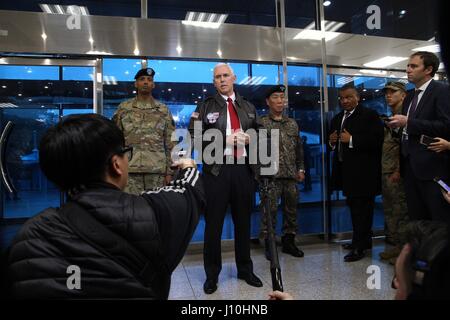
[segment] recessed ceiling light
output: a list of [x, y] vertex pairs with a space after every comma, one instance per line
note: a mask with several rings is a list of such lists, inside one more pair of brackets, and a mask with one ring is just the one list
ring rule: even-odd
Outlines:
[[209, 13], [188, 11], [186, 14], [185, 20], [182, 20], [182, 24], [205, 28], [209, 28], [216, 29], [220, 27], [224, 22], [228, 16], [227, 14]]
[[412, 51], [426, 51], [436, 53], [440, 52], [440, 48], [439, 44], [435, 44], [427, 46], [419, 47], [412, 49]]
[[408, 57], [401, 57], [391, 56], [387, 56], [382, 58], [381, 58], [364, 64], [365, 67], [374, 68], [383, 68], [397, 63], [408, 59]]
[[39, 4], [40, 7], [43, 12], [50, 14], [66, 14], [85, 15], [85, 16], [89, 15], [89, 12], [86, 6], [81, 6], [71, 5], [67, 6], [63, 5], [43, 4]]
[[[304, 30], [300, 32], [292, 39], [296, 40], [298, 39], [311, 40], [318, 40], [316, 41], [322, 40], [323, 36], [322, 31], [314, 30]], [[329, 41], [339, 36], [340, 34], [341, 33], [333, 32], [324, 32], [325, 34], [325, 41]]]

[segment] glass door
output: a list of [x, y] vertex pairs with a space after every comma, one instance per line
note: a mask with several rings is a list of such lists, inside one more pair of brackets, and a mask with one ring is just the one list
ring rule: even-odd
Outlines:
[[94, 97], [94, 82], [97, 64], [96, 60], [27, 59], [21, 58], [3, 58], [0, 67], [0, 133], [10, 122], [9, 135], [6, 131], [3, 138], [2, 167], [2, 179], [10, 183], [2, 182], [0, 188], [1, 193], [0, 202], [0, 216], [1, 220], [27, 218], [36, 214], [47, 207], [59, 207], [63, 199], [63, 195], [58, 190], [42, 173], [39, 164], [39, 140], [47, 129], [57, 123], [62, 116], [75, 113], [92, 113], [97, 109]]

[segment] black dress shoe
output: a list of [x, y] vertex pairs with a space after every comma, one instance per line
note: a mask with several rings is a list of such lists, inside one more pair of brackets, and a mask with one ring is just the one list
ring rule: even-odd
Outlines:
[[206, 279], [206, 280], [203, 287], [204, 291], [206, 294], [210, 294], [214, 293], [217, 289], [217, 280]]
[[246, 276], [240, 275], [238, 274], [237, 278], [244, 280], [248, 284], [255, 287], [262, 287], [263, 285], [262, 281], [253, 273], [249, 274], [251, 275]]
[[365, 257], [365, 251], [361, 249], [355, 249], [345, 256], [344, 257], [344, 261], [347, 262], [352, 262], [360, 260]]
[[352, 244], [350, 243], [346, 243], [342, 245], [342, 248], [346, 250], [353, 250], [354, 248]]

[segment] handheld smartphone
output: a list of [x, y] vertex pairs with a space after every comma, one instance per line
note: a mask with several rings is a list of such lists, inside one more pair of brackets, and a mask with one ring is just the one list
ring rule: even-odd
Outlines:
[[[177, 160], [185, 157], [187, 153], [188, 152], [182, 149], [176, 153], [177, 157]], [[177, 169], [178, 167], [175, 165], [173, 164], [169, 167], [173, 170]]]
[[389, 118], [391, 117], [385, 115], [381, 115], [380, 118], [385, 122], [389, 122], [393, 120]]
[[450, 188], [445, 182], [438, 178], [434, 178], [434, 180], [441, 188], [443, 190], [446, 192], [450, 192]]
[[426, 146], [428, 146], [432, 143], [438, 141], [434, 138], [429, 136], [423, 135], [421, 135], [420, 139], [420, 143]]

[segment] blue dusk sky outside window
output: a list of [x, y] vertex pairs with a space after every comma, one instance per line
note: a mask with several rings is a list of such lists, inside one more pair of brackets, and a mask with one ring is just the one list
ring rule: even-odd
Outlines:
[[59, 80], [59, 66], [20, 66], [4, 65], [0, 67], [0, 79], [16, 80]]
[[318, 87], [320, 84], [320, 70], [318, 67], [296, 66], [288, 66], [288, 84], [295, 86], [301, 86]]
[[67, 80], [86, 81], [93, 81], [93, 79], [94, 67], [63, 67], [63, 80]]
[[103, 59], [103, 68], [104, 80], [115, 81], [134, 81], [134, 77], [137, 72], [141, 69], [141, 59]]
[[[155, 76], [155, 82], [193, 83], [213, 83], [213, 72], [214, 66], [219, 62], [188, 61], [170, 60], [148, 60], [148, 66], [154, 69], [156, 73]], [[248, 76], [248, 64], [242, 63], [230, 63], [230, 64], [237, 78], [237, 83]]]
[[278, 65], [264, 64], [252, 64], [252, 72], [253, 78], [252, 80], [248, 79], [238, 79], [237, 83], [245, 85], [245, 84], [254, 85], [275, 85], [280, 83], [278, 74], [278, 70], [279, 66]]

